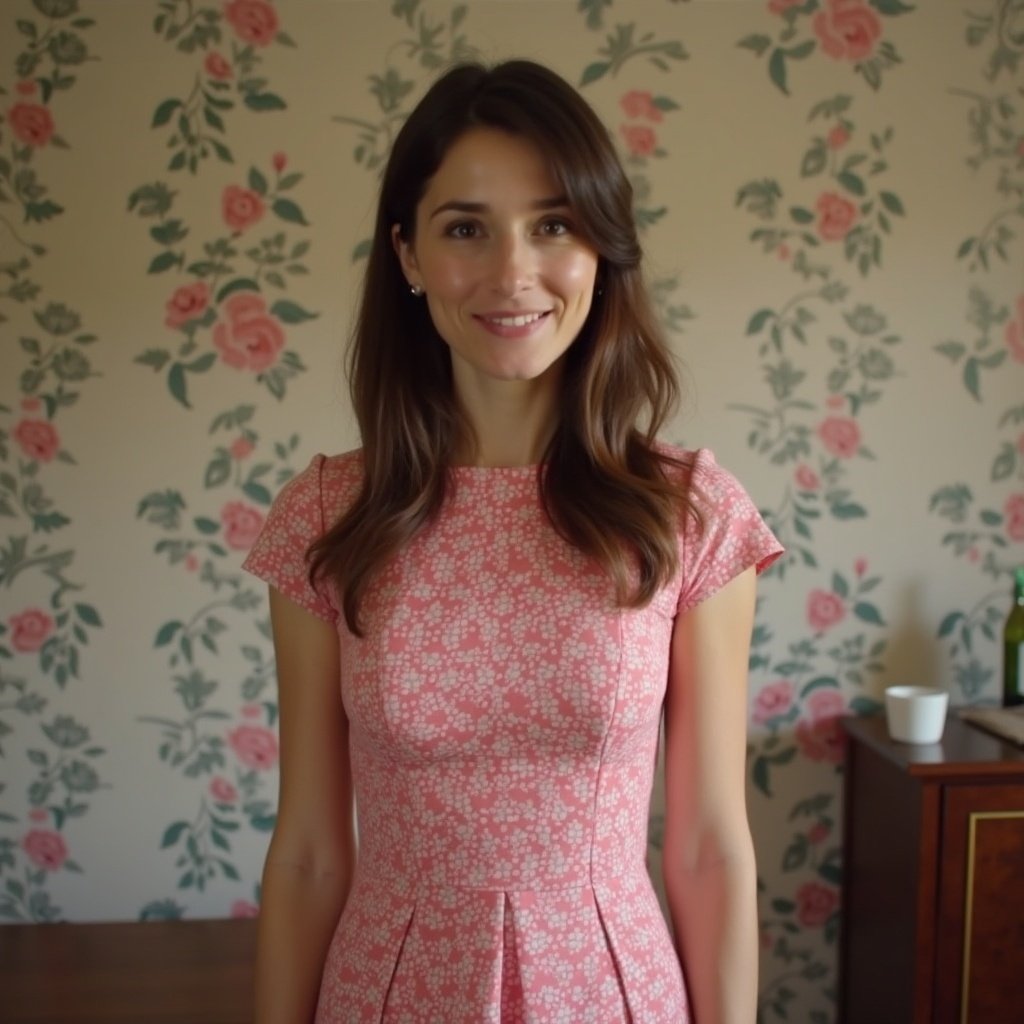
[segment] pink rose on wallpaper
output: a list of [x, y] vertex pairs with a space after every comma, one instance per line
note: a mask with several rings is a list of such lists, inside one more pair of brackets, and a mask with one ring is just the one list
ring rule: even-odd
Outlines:
[[881, 23], [878, 14], [859, 0], [827, 0], [827, 8], [816, 15], [813, 21], [813, 27], [824, 52], [835, 59], [846, 59], [852, 61], [861, 61], [871, 56], [882, 33]]
[[209, 787], [211, 796], [217, 801], [221, 803], [231, 803], [238, 799], [238, 795], [237, 790], [228, 780], [221, 776], [217, 776], [212, 779]]
[[1009, 496], [1004, 505], [1004, 520], [1007, 536], [1013, 541], [1024, 541], [1024, 493], [1017, 493]]
[[842, 458], [850, 458], [856, 455], [860, 446], [861, 439], [859, 426], [854, 418], [838, 416], [829, 416], [820, 423], [817, 429], [817, 433], [824, 447], [830, 454]]
[[221, 321], [215, 326], [213, 337], [215, 346], [220, 350], [223, 362], [237, 369], [248, 369], [259, 373], [273, 365], [285, 341], [284, 331], [280, 323], [267, 311], [264, 299], [256, 293], [236, 292], [223, 303], [228, 316], [228, 323]]
[[224, 7], [224, 16], [242, 41], [258, 46], [265, 46], [272, 42], [277, 33], [279, 25], [276, 9], [264, 0], [230, 0]]
[[757, 724], [763, 724], [772, 719], [786, 714], [793, 707], [794, 688], [792, 683], [787, 680], [779, 680], [762, 688], [755, 699], [752, 720]]
[[794, 475], [795, 482], [800, 489], [804, 491], [812, 491], [816, 490], [820, 487], [821, 483], [819, 476], [811, 467], [802, 462], [796, 469]]
[[248, 438], [243, 436], [236, 439], [231, 445], [229, 450], [232, 458], [240, 461], [248, 457], [254, 451], [254, 443]]
[[629, 151], [633, 156], [643, 157], [651, 155], [657, 147], [657, 138], [653, 129], [645, 125], [622, 125], [621, 131]]
[[825, 241], [835, 241], [843, 239], [854, 224], [857, 214], [855, 205], [836, 193], [824, 193], [817, 199], [816, 206], [819, 215], [817, 228], [820, 235]]
[[23, 839], [21, 845], [29, 859], [38, 867], [50, 871], [56, 871], [64, 864], [68, 856], [68, 851], [63, 838], [59, 833], [51, 830], [33, 829], [28, 832]]
[[33, 653], [39, 650], [54, 630], [55, 624], [51, 617], [39, 609], [31, 608], [10, 617], [11, 643], [15, 650], [21, 653]]
[[235, 185], [225, 186], [222, 196], [222, 211], [225, 222], [232, 230], [243, 231], [260, 220], [264, 212], [264, 203], [258, 192]]
[[837, 910], [839, 905], [838, 891], [833, 887], [826, 886], [816, 881], [810, 881], [801, 886], [796, 895], [797, 918], [802, 927], [823, 927]]
[[277, 740], [273, 732], [263, 727], [246, 725], [242, 725], [228, 734], [228, 742], [238, 758], [247, 767], [258, 770], [266, 770], [273, 767], [278, 761], [278, 747]]
[[233, 75], [233, 71], [231, 65], [221, 53], [214, 51], [208, 54], [204, 62], [204, 67], [208, 75], [213, 79], [222, 81], [230, 79]]
[[35, 397], [26, 397], [21, 400], [21, 407], [23, 411], [30, 413], [36, 413], [42, 408], [42, 404], [41, 400]]
[[259, 907], [255, 904], [249, 901], [243, 900], [235, 900], [231, 906], [229, 915], [233, 918], [255, 918], [259, 916]]
[[50, 462], [56, 455], [60, 446], [58, 433], [51, 423], [47, 420], [23, 419], [14, 427], [13, 436], [27, 457], [40, 462]]
[[255, 541], [263, 525], [264, 519], [263, 514], [258, 510], [241, 502], [228, 502], [221, 511], [221, 519], [228, 546], [235, 550], [247, 551]]
[[208, 307], [209, 299], [209, 291], [205, 282], [199, 281], [178, 287], [166, 304], [166, 313], [165, 324], [172, 328], [178, 328], [190, 321], [201, 317]]
[[805, 702], [805, 709], [809, 714], [812, 723], [819, 724], [829, 721], [836, 720], [846, 713], [846, 704], [842, 695], [837, 689], [827, 688], [820, 688], [812, 691], [808, 696]]
[[278, 151], [272, 155], [271, 163], [278, 175], [284, 170], [287, 165], [287, 156], [284, 152]]
[[845, 618], [846, 611], [845, 606], [841, 598], [833, 592], [819, 589], [815, 589], [809, 594], [806, 605], [806, 614], [808, 623], [815, 632], [822, 632], [836, 625]]
[[849, 140], [850, 136], [848, 131], [843, 124], [838, 124], [832, 128], [827, 137], [827, 145], [830, 149], [837, 150], [843, 147]]
[[40, 104], [18, 103], [8, 109], [7, 117], [12, 133], [21, 142], [32, 147], [41, 147], [48, 143], [55, 131], [54, 123], [48, 108]]
[[28, 79], [23, 79], [18, 82], [15, 87], [17, 94], [24, 96], [31, 96], [36, 94], [37, 88], [35, 81]]
[[797, 742], [804, 756], [811, 760], [839, 764], [843, 758], [843, 735], [838, 721], [846, 713], [846, 705], [842, 696], [836, 689], [813, 690], [804, 704], [809, 717], [798, 722], [795, 730]]
[[30, 820], [36, 823], [41, 823], [47, 821], [49, 817], [49, 813], [46, 809], [39, 807], [33, 807], [30, 811], [28, 816]]
[[620, 104], [627, 117], [645, 119], [655, 122], [660, 122], [663, 118], [661, 110], [654, 104], [652, 95], [649, 91], [639, 90], [632, 90], [621, 97]]
[[1024, 362], [1024, 293], [1016, 301], [1016, 311], [1014, 316], [1007, 325], [1005, 331], [1005, 342], [1010, 355], [1015, 361]]
[[809, 842], [816, 845], [822, 842], [828, 837], [831, 832], [830, 826], [822, 821], [818, 821], [808, 832], [807, 837]]
[[801, 719], [797, 724], [795, 732], [797, 743], [803, 756], [812, 761], [840, 764], [844, 758], [843, 737], [837, 719], [813, 723]]

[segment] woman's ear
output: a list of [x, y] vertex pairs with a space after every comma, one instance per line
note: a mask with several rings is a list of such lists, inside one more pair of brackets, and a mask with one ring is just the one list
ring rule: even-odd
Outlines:
[[395, 223], [391, 230], [391, 237], [393, 246], [400, 263], [403, 272], [411, 287], [419, 286], [419, 273], [414, 251], [412, 245], [402, 237], [401, 225]]

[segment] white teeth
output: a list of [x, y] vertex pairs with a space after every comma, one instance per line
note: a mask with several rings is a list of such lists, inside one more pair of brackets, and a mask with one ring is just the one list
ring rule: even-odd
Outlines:
[[488, 317], [489, 322], [502, 326], [517, 327], [521, 327], [536, 321], [544, 315], [543, 313], [534, 313], [536, 314], [523, 315], [512, 317]]

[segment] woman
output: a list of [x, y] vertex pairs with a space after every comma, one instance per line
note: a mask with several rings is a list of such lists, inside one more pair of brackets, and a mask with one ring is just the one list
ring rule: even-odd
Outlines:
[[[268, 582], [278, 671], [282, 761], [279, 816], [264, 869], [257, 974], [259, 1022], [542, 1022], [750, 1024], [756, 1012], [755, 865], [744, 805], [746, 675], [756, 574], [781, 550], [740, 486], [705, 452], [687, 453], [654, 440], [676, 397], [676, 381], [643, 284], [629, 187], [605, 128], [569, 84], [537, 64], [517, 60], [494, 67], [460, 66], [437, 80], [398, 134], [386, 169], [349, 371], [363, 445], [359, 452], [315, 460], [280, 495], [245, 565]], [[645, 869], [647, 812], [662, 713], [666, 729], [665, 880], [675, 938], [669, 937]], [[353, 802], [358, 810], [359, 852], [353, 834]]]

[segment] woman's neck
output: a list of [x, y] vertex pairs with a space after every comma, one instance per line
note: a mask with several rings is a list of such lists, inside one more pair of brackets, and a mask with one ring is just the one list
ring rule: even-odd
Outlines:
[[476, 382], [471, 386], [456, 386], [459, 402], [473, 432], [455, 458], [456, 464], [489, 467], [529, 466], [541, 462], [558, 425], [558, 379], [542, 379], [527, 381], [498, 381]]

